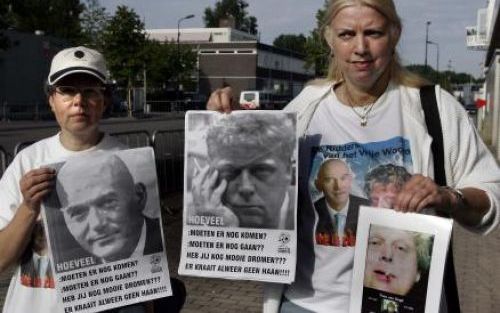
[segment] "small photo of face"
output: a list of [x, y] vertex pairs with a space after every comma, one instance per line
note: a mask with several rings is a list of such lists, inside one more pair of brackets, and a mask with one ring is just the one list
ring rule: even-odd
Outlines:
[[381, 306], [381, 312], [386, 313], [397, 313], [398, 311], [398, 303], [392, 300], [387, 299], [383, 299]]
[[430, 262], [433, 238], [431, 235], [427, 234], [403, 230], [377, 225], [371, 225], [369, 235], [367, 246], [364, 280], [364, 286], [370, 288], [401, 296], [407, 295], [414, 286], [419, 282], [422, 277], [428, 273]]

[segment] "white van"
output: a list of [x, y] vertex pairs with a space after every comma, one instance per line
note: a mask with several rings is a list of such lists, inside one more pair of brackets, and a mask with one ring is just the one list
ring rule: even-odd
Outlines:
[[259, 109], [260, 107], [260, 92], [258, 91], [242, 91], [240, 94], [239, 104], [241, 109], [246, 109], [250, 110]]

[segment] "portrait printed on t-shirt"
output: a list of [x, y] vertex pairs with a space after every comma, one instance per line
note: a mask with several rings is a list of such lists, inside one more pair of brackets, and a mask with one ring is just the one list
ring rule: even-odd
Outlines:
[[353, 142], [341, 145], [326, 145], [312, 148], [312, 165], [309, 180], [309, 187], [311, 198], [317, 219], [315, 230], [315, 240], [317, 245], [340, 247], [353, 247], [356, 243], [356, 237], [358, 214], [360, 205], [391, 208], [396, 197], [403, 185], [411, 176], [410, 172], [412, 165], [409, 140], [400, 137], [395, 137], [388, 140], [363, 144]]

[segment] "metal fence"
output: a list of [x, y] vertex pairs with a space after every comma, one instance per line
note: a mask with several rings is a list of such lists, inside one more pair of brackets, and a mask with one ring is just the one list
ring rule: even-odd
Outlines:
[[152, 146], [151, 138], [149, 132], [145, 131], [129, 131], [125, 132], [121, 132], [111, 133], [110, 135], [116, 138], [121, 142], [128, 146], [130, 148], [136, 148], [141, 147]]
[[50, 109], [49, 105], [43, 101], [37, 102], [33, 102], [0, 101], [0, 120], [4, 121], [11, 120], [53, 120], [53, 114]]
[[184, 131], [174, 130], [176, 131], [154, 131], [152, 138], [152, 143], [155, 153], [157, 170], [159, 181], [159, 185], [160, 195], [170, 194], [168, 193], [178, 192], [183, 190], [183, 177], [184, 147]]
[[27, 141], [25, 142], [21, 142], [16, 144], [14, 148], [14, 152], [13, 154], [14, 156], [18, 154], [20, 151], [34, 143], [36, 141]]
[[3, 147], [0, 147], [0, 177], [2, 176], [7, 166], [7, 154]]
[[[156, 166], [159, 188], [160, 197], [163, 202], [171, 193], [182, 192], [183, 188], [184, 137], [184, 130], [156, 130], [151, 137], [148, 131], [142, 130], [137, 131], [117, 132], [109, 134], [129, 147], [134, 148], [150, 146], [154, 149], [156, 161]], [[9, 162], [7, 152], [0, 146], [0, 178]], [[34, 143], [34, 141], [21, 142], [16, 144], [13, 153], [14, 156], [25, 148]]]

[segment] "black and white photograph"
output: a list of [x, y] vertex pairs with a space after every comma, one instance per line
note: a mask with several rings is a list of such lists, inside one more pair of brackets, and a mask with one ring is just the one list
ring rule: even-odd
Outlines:
[[[186, 259], [189, 248], [201, 248], [190, 239], [200, 240], [194, 236], [197, 230], [225, 234], [218, 251], [222, 255], [224, 260], [232, 260], [226, 253], [235, 253], [234, 249], [227, 249], [225, 244], [237, 239], [238, 246], [246, 236], [249, 244], [257, 245], [255, 249], [243, 253], [241, 246], [236, 252], [248, 261], [250, 254], [264, 254], [275, 257], [284, 257], [279, 253], [284, 253], [288, 258], [272, 270], [281, 274], [265, 274], [258, 266], [248, 276], [252, 278], [285, 276], [287, 281], [294, 272], [288, 253], [295, 249], [296, 206], [297, 184], [297, 151], [296, 114], [279, 111], [242, 111], [229, 114], [201, 111], [191, 111], [186, 116], [184, 210], [184, 222], [183, 251], [181, 255], [181, 262]], [[228, 271], [208, 270], [210, 277], [216, 277], [220, 271], [224, 277], [237, 275], [227, 274]], [[180, 264], [179, 271], [192, 271], [184, 264]], [[225, 233], [236, 233], [233, 237]], [[276, 280], [283, 281], [283, 277]]]
[[446, 252], [451, 233], [452, 220], [427, 215], [411, 213], [400, 213], [389, 209], [362, 207], [358, 225], [358, 244], [355, 251], [354, 274], [350, 313], [389, 312], [409, 312], [418, 313], [439, 312], [439, 305]]
[[295, 120], [293, 115], [280, 112], [247, 112], [251, 114], [232, 114], [228, 115], [216, 113], [196, 112], [187, 116], [186, 152], [186, 176], [187, 224], [199, 225], [202, 217], [218, 217], [216, 226], [269, 229], [281, 229], [292, 230], [294, 226], [296, 151]]
[[[92, 290], [103, 291], [94, 295], [98, 300], [87, 312], [124, 305], [124, 303], [133, 303], [167, 295], [170, 291], [167, 261], [164, 246], [154, 156], [151, 147], [113, 152], [90, 152], [82, 156], [70, 158], [66, 162], [49, 165], [56, 169], [55, 187], [43, 204], [47, 235], [56, 279], [56, 287], [64, 299], [71, 299], [74, 284], [92, 285]], [[105, 301], [110, 295], [123, 297], [125, 290], [143, 292], [156, 287], [154, 296], [148, 295], [145, 299], [140, 295], [131, 299]], [[89, 301], [90, 294], [82, 293], [78, 299]], [[144, 287], [137, 289], [131, 288], [135, 282]], [[151, 278], [149, 285], [140, 281]], [[113, 292], [105, 292], [106, 288], [113, 288]], [[80, 302], [67, 301], [72, 306]], [[98, 284], [90, 282], [96, 278]], [[78, 287], [77, 293], [82, 292]]]

